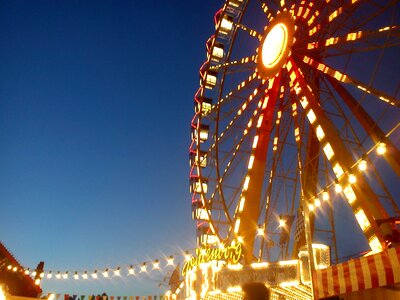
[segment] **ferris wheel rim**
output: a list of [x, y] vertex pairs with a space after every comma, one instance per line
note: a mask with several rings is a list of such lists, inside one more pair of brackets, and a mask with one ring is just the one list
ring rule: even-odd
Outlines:
[[[206, 203], [205, 195], [202, 191], [201, 196], [203, 203]], [[332, 78], [331, 73], [330, 75], [328, 71], [326, 74], [321, 74], [324, 76], [328, 78]], [[209, 223], [213, 223], [213, 221], [211, 217], [211, 214], [208, 214], [209, 218]], [[292, 66], [296, 64], [295, 63], [293, 59], [292, 61], [289, 60]], [[267, 34], [264, 34], [262, 40], [265, 41]], [[199, 136], [197, 139], [197, 145], [200, 145]], [[199, 167], [199, 171], [200, 176], [203, 174], [201, 169]], [[226, 8], [229, 4], [229, 1], [227, 1], [224, 7]], [[301, 63], [306, 63], [304, 64], [310, 63], [303, 60]], [[220, 189], [221, 187], [217, 185], [216, 189]], [[285, 47], [285, 51], [290, 48], [289, 47]], [[222, 95], [222, 89], [220, 89], [220, 95]], [[214, 232], [218, 232], [216, 228], [214, 228]], [[271, 26], [270, 24], [270, 29], [275, 27]], [[225, 78], [225, 74], [224, 72], [223, 78]], [[201, 121], [201, 117], [199, 117], [199, 121]], [[217, 172], [219, 172], [219, 168], [217, 168]], [[221, 178], [218, 174], [217, 178]], [[283, 63], [281, 67], [279, 68], [283, 68]], [[222, 97], [220, 96], [217, 98], [219, 99]], [[217, 227], [214, 225], [212, 225], [212, 227]], [[285, 69], [286, 67], [286, 61], [285, 63]], [[215, 147], [218, 147], [218, 143], [217, 141], [217, 146]], [[256, 59], [259, 61], [260, 58]], [[233, 224], [229, 225], [232, 227]], [[262, 43], [259, 45], [264, 45]], [[311, 67], [316, 67], [311, 65]], [[260, 50], [262, 47], [260, 46]], [[219, 239], [221, 240], [220, 236]], [[276, 23], [279, 24], [279, 22]], [[218, 132], [218, 130], [215, 131]]]

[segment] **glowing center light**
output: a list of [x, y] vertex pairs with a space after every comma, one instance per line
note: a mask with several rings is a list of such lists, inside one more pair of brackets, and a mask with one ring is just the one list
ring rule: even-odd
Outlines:
[[266, 68], [270, 68], [277, 64], [281, 58], [284, 53], [287, 46], [288, 38], [288, 33], [286, 25], [282, 23], [278, 23], [273, 27], [267, 35], [263, 43], [262, 48], [262, 63]]

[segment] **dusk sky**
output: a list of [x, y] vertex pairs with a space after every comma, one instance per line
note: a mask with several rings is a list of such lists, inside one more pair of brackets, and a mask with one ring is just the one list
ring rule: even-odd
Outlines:
[[[44, 261], [46, 270], [89, 271], [138, 263], [158, 258], [195, 247], [195, 226], [191, 219], [191, 208], [188, 181], [189, 164], [190, 122], [193, 115], [193, 97], [199, 82], [198, 71], [205, 58], [205, 41], [213, 33], [213, 13], [223, 4], [214, 1], [23, 1], [1, 1], [0, 8], [0, 142], [0, 196], [1, 202], [0, 239], [23, 266], [34, 268], [39, 261]], [[63, 281], [43, 280], [44, 292], [88, 294], [105, 292], [117, 295], [144, 295], [156, 292], [157, 282], [142, 280], [116, 278], [85, 283], [71, 279]]]
[[[105, 293], [116, 296], [161, 295], [166, 289], [157, 285], [172, 271], [173, 267], [151, 272], [147, 275], [125, 276], [127, 266], [160, 259], [163, 267], [167, 256], [182, 256], [185, 250], [196, 248], [195, 224], [191, 217], [191, 195], [189, 191], [189, 160], [190, 126], [193, 115], [194, 95], [199, 86], [199, 69], [206, 58], [205, 42], [214, 32], [214, 13], [223, 5], [223, 1], [207, 0], [136, 1], [132, 0], [63, 0], [13, 0], [0, 3], [0, 240], [24, 267], [33, 268], [41, 261], [45, 261], [45, 271], [69, 271], [69, 280], [43, 279], [42, 286], [44, 293], [87, 295]], [[387, 80], [398, 76], [398, 48], [392, 47], [383, 58], [380, 69], [369, 63], [369, 53], [360, 55], [361, 60], [346, 62], [350, 74], [367, 82], [365, 68], [376, 73], [377, 86], [398, 95], [398, 80]], [[360, 242], [347, 237], [347, 229], [356, 226], [352, 212], [343, 212], [339, 239], [349, 247], [343, 256], [354, 254], [353, 245]], [[72, 278], [73, 272], [101, 270], [110, 268], [110, 277], [77, 281]], [[391, 118], [381, 119], [379, 125], [395, 123], [399, 111], [385, 107]], [[398, 178], [389, 172], [388, 184], [394, 187], [394, 198], [399, 200]], [[111, 270], [121, 266], [122, 277], [112, 276]], [[398, 128], [393, 138], [397, 146], [400, 140]], [[382, 112], [372, 104], [369, 109], [377, 114]], [[342, 62], [339, 58], [333, 57], [331, 63]], [[348, 204], [343, 202], [344, 211]]]

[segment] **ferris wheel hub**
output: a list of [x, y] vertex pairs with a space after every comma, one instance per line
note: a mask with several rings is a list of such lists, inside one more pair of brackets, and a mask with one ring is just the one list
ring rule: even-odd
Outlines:
[[265, 78], [269, 78], [275, 75], [285, 64], [290, 53], [294, 40], [293, 33], [294, 35], [294, 23], [289, 14], [283, 13], [277, 16], [265, 29], [260, 45], [258, 49], [257, 68], [259, 75]]

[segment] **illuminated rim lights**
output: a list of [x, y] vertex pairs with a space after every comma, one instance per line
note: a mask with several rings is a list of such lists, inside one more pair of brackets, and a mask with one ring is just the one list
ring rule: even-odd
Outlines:
[[281, 13], [266, 27], [264, 33], [260, 46], [257, 51], [258, 52], [257, 63], [257, 70], [260, 75], [265, 78], [269, 78], [275, 75], [285, 64], [290, 53], [294, 40], [293, 33], [294, 35], [294, 22], [289, 14], [285, 13]]

